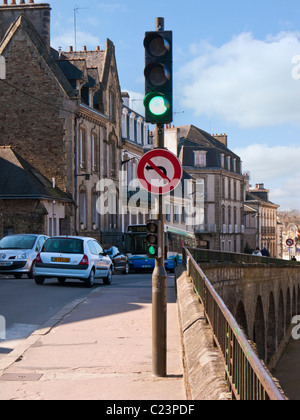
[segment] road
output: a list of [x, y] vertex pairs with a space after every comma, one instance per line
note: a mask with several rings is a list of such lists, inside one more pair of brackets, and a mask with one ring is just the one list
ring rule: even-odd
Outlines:
[[[4, 317], [6, 325], [5, 331], [6, 339], [0, 341], [0, 360], [13, 350], [34, 331], [47, 321], [64, 307], [75, 300], [82, 299], [90, 293], [91, 289], [86, 288], [82, 282], [74, 280], [70, 280], [63, 284], [59, 284], [56, 279], [48, 279], [43, 286], [37, 286], [33, 279], [24, 278], [19, 280], [12, 277], [0, 275], [0, 316]], [[129, 276], [119, 275], [114, 275], [112, 284], [109, 286], [104, 286], [101, 280], [95, 282], [95, 287], [112, 287], [126, 284], [126, 279], [130, 280], [130, 283], [137, 282], [141, 279], [145, 280], [145, 274], [141, 275], [131, 274]], [[149, 278], [149, 282], [151, 282], [151, 274], [146, 274]]]

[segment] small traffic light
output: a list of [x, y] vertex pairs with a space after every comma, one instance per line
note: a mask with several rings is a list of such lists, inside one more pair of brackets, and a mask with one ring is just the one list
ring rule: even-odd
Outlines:
[[147, 222], [146, 226], [147, 230], [146, 241], [147, 256], [150, 258], [160, 258], [161, 256], [160, 240], [159, 236], [160, 228], [160, 221], [155, 219], [152, 219]]
[[144, 41], [145, 53], [145, 68], [144, 72], [145, 78], [145, 96], [144, 100], [145, 112], [145, 121], [154, 124], [167, 124], [173, 121], [173, 74], [172, 31], [153, 31], [151, 32], [146, 32]]

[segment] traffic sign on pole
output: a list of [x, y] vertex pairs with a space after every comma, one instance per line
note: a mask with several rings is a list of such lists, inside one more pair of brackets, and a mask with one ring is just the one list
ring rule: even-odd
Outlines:
[[288, 240], [287, 238], [286, 244], [288, 247], [292, 247], [294, 244], [294, 240], [290, 238]]
[[166, 194], [174, 190], [180, 182], [182, 177], [182, 167], [180, 162], [176, 156], [171, 152], [165, 149], [154, 149], [144, 155], [139, 162], [137, 170], [137, 176], [142, 187], [151, 193], [161, 195]]

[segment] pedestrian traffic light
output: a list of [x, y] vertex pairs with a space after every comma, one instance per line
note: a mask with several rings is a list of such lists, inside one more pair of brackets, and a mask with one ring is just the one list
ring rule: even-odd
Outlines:
[[146, 241], [147, 256], [150, 258], [160, 258], [161, 256], [160, 240], [159, 236], [160, 228], [160, 224], [159, 220], [153, 219], [152, 219], [147, 222], [146, 226], [147, 230]]
[[172, 69], [173, 65], [172, 52], [172, 31], [153, 31], [151, 32], [146, 32], [144, 41], [145, 53], [145, 68], [144, 72], [145, 78], [145, 96], [144, 100], [145, 112], [145, 121], [154, 124], [167, 124], [173, 122], [173, 80]]

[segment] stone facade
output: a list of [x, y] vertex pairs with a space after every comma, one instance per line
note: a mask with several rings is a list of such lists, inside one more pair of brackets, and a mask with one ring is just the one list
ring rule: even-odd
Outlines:
[[[118, 188], [117, 176], [120, 168], [122, 143], [121, 138], [121, 115], [122, 103], [114, 47], [113, 43], [108, 39], [104, 50], [98, 47], [93, 51], [73, 51], [72, 47], [68, 52], [55, 51], [50, 46], [50, 4], [35, 4], [31, 1], [19, 5], [3, 3], [0, 7], [0, 53], [6, 60], [6, 80], [1, 82], [0, 110], [0, 146], [10, 146], [47, 178], [54, 181], [56, 186], [73, 198], [73, 203], [56, 233], [92, 235], [101, 241], [106, 241], [105, 235], [112, 235], [120, 236], [121, 224], [118, 215], [98, 215], [96, 205], [99, 194], [97, 183], [103, 177], [114, 179]], [[50, 234], [48, 225], [43, 233]]]

